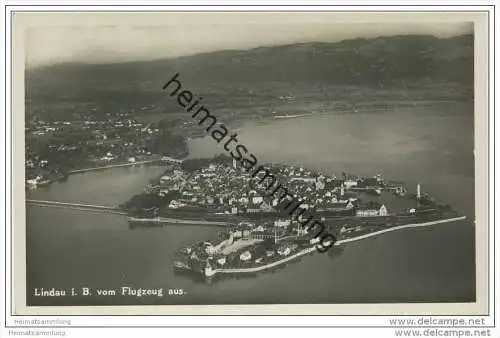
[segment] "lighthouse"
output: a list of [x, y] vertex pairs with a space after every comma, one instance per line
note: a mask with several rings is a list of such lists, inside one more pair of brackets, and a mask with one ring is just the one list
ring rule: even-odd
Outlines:
[[419, 200], [421, 197], [421, 186], [419, 182], [417, 185], [417, 199]]

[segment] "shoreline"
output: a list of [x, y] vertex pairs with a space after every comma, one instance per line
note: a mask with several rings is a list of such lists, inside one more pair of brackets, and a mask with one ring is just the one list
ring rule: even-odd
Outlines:
[[[109, 169], [119, 168], [124, 167], [130, 167], [138, 165], [156, 164], [160, 164], [166, 162], [160, 158], [152, 159], [134, 162], [130, 162], [115, 164], [108, 165], [104, 166], [87, 168], [70, 170], [65, 174], [59, 176], [55, 178], [49, 179], [33, 184], [25, 182], [25, 188], [33, 188], [45, 186], [49, 185], [55, 182], [61, 181], [68, 178], [70, 176], [76, 174], [80, 174], [88, 172], [97, 171], [101, 171]], [[172, 161], [176, 161], [176, 159], [168, 159]], [[180, 163], [179, 161], [175, 163]]]
[[[269, 269], [273, 267], [281, 265], [294, 259], [316, 251], [316, 247], [311, 247], [302, 250], [292, 255], [280, 260], [262, 266], [249, 268], [219, 269], [210, 270], [210, 272], [206, 271], [205, 274], [206, 277], [211, 277], [219, 273], [225, 274], [246, 273], [253, 273]], [[355, 237], [334, 242], [334, 246], [338, 246], [344, 243], [352, 242], [380, 235], [388, 232], [417, 227], [424, 227], [433, 225], [453, 222], [466, 219], [466, 216], [461, 216], [452, 218], [420, 223], [410, 224], [398, 226]]]

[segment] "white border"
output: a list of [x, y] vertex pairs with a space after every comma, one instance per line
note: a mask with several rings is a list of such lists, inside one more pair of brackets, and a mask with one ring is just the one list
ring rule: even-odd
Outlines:
[[[196, 317], [190, 316], [164, 317], [98, 316], [72, 316], [66, 318], [71, 319], [73, 325], [86, 326], [107, 326], [112, 324], [116, 326], [144, 325], [153, 326], [229, 326], [326, 326], [387, 326], [391, 317], [380, 316], [372, 317], [343, 316], [313, 317], [296, 316], [284, 317], [230, 317], [212, 316]], [[420, 11], [451, 10], [463, 11], [468, 10], [486, 10], [487, 8], [478, 6], [460, 7], [441, 6], [437, 7], [398, 6], [392, 7], [366, 6], [362, 8], [350, 6], [334, 7], [302, 7], [298, 8], [288, 7], [238, 7], [228, 6], [217, 10], [259, 10], [259, 9], [284, 11], [289, 10], [356, 10], [416, 10]], [[120, 6], [107, 7], [86, 6], [79, 8], [66, 6], [54, 7], [29, 6], [29, 10], [66, 10], [74, 11], [81, 10], [126, 10], [192, 10], [196, 8], [182, 6], [165, 8], [160, 6], [150, 7], [141, 6], [132, 8]], [[1, 167], [2, 181], [6, 189], [4, 191], [10, 192], [12, 182], [10, 181], [11, 169], [10, 151], [6, 151], [8, 157], [5, 168]], [[6, 137], [6, 149], [10, 149], [10, 129], [5, 127], [10, 125], [11, 118], [10, 114], [6, 113], [4, 122], [2, 119], [2, 138]], [[493, 239], [497, 234], [491, 226], [489, 251], [490, 257], [490, 267], [492, 267], [497, 258], [494, 254]], [[490, 112], [490, 145], [493, 145], [494, 137], [493, 129], [496, 124], [493, 111]], [[10, 50], [7, 49], [5, 61], [6, 80], [8, 84], [11, 73], [8, 67], [10, 63]], [[490, 305], [494, 305], [494, 276], [490, 273]], [[133, 328], [118, 333], [125, 337], [135, 337], [137, 333]], [[7, 270], [10, 271], [10, 241], [6, 241], [7, 254], [6, 258]], [[28, 10], [26, 7], [14, 6], [7, 8], [6, 19], [10, 20], [10, 10]], [[7, 108], [6, 112], [10, 112], [11, 105], [10, 98], [10, 88], [7, 84]], [[4, 217], [4, 211], [8, 221], [11, 216], [10, 207], [5, 210], [0, 207], [0, 215]], [[494, 108], [494, 94], [492, 85], [489, 96], [491, 111]], [[490, 48], [489, 57], [491, 66], [493, 71], [494, 49]], [[487, 325], [493, 325], [493, 313], [485, 317]], [[93, 332], [79, 330], [79, 336], [92, 336]], [[10, 27], [7, 27], [6, 35], [7, 39], [7, 46], [10, 46]], [[497, 38], [491, 33], [490, 38], [490, 46], [494, 46]], [[199, 6], [195, 10], [214, 10], [214, 7]], [[7, 325], [14, 325], [13, 317], [7, 316]], [[389, 329], [376, 336], [386, 337], [387, 332], [393, 332], [393, 329]], [[493, 174], [494, 161], [490, 161], [490, 174]], [[347, 329], [343, 332], [338, 330], [335, 334], [353, 333]], [[493, 34], [494, 20], [490, 20], [490, 30]], [[490, 146], [490, 159], [493, 159], [493, 153], [494, 147]], [[497, 74], [495, 68], [491, 81], [491, 86]], [[493, 208], [490, 208], [490, 219], [493, 223]], [[494, 189], [490, 189], [490, 201], [494, 196]], [[5, 153], [3, 147], [0, 156], [5, 159]], [[10, 238], [10, 229], [7, 225], [7, 238]], [[6, 288], [10, 289], [10, 279], [7, 280]], [[419, 1], [422, 3], [433, 4], [433, 1]], [[224, 334], [242, 334], [235, 332], [224, 332]], [[0, 286], [4, 286], [4, 280], [0, 278]], [[4, 232], [0, 232], [3, 241], [5, 242]], [[483, 2], [479, 4], [491, 5], [491, 2]], [[98, 4], [99, 1], [90, 2], [86, 4]], [[0, 202], [5, 205], [3, 194]], [[350, 4], [363, 4], [357, 1]], [[35, 317], [27, 317], [16, 317], [26, 319]], [[493, 12], [490, 7], [490, 15], [493, 16]], [[42, 319], [48, 319], [56, 317], [45, 317]], [[324, 331], [313, 334], [324, 334]], [[5, 301], [3, 292], [1, 298]], [[367, 331], [360, 331], [367, 335]], [[202, 2], [194, 3], [189, 4], [201, 4]], [[5, 310], [2, 306], [2, 315]], [[202, 330], [199, 334], [205, 334]], [[398, 0], [398, 4], [403, 2]], [[11, 202], [7, 199], [7, 203]], [[495, 202], [495, 210], [497, 206]]]

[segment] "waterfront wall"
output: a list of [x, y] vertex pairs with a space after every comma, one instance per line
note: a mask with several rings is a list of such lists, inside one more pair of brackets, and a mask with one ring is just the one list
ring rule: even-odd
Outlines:
[[[227, 268], [215, 269], [205, 275], [208, 277], [212, 276], [218, 273], [228, 274], [241, 273], [252, 273], [261, 271], [275, 267], [286, 263], [294, 259], [313, 252], [317, 250], [314, 246], [306, 249], [302, 250], [295, 254], [269, 264], [257, 267], [247, 268]], [[466, 219], [466, 216], [452, 218], [421, 223], [403, 225], [394, 227], [355, 237], [347, 239], [339, 240], [333, 245], [336, 246], [346, 243], [360, 240], [379, 235], [384, 233], [403, 229], [407, 228], [422, 227], [438, 224], [447, 223]]]

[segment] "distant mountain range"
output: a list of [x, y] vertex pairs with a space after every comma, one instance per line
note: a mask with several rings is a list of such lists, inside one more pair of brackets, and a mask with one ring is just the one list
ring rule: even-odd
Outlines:
[[81, 102], [91, 101], [97, 103], [101, 100], [132, 100], [138, 98], [145, 103], [149, 101], [157, 102], [163, 85], [173, 74], [178, 73], [185, 83], [198, 88], [231, 88], [238, 84], [244, 84], [249, 88], [271, 83], [280, 83], [308, 85], [350, 85], [370, 87], [412, 85], [422, 82], [445, 82], [473, 87], [474, 72], [474, 35], [466, 35], [448, 38], [439, 38], [428, 35], [404, 35], [366, 39], [362, 38], [331, 43], [305, 43], [277, 46], [261, 47], [249, 50], [227, 50], [169, 59], [112, 64], [95, 64], [67, 63], [26, 70], [26, 92], [29, 100], [56, 98], [63, 100]]

